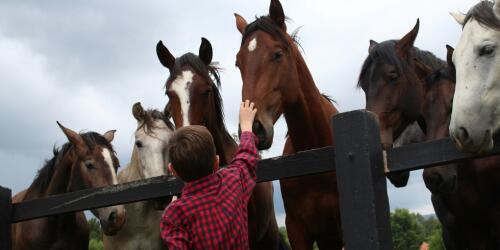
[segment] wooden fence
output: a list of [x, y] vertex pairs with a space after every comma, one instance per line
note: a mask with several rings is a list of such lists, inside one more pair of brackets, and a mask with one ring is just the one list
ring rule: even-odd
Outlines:
[[[484, 157], [500, 153], [500, 140], [495, 140], [495, 148], [490, 152], [481, 156], [464, 153], [457, 150], [450, 139], [414, 144], [383, 151], [381, 147], [379, 128], [374, 114], [363, 110], [338, 114], [333, 119], [333, 132], [335, 139], [335, 147], [328, 147], [300, 152], [294, 155], [260, 160], [257, 172], [258, 182], [262, 182], [327, 172], [336, 170], [340, 198], [341, 218], [345, 248], [351, 250], [386, 250], [393, 249], [389, 218], [390, 213], [387, 193], [386, 174], [421, 169], [474, 158]], [[183, 183], [175, 178], [163, 176], [154, 178], [102, 188], [84, 190], [13, 204], [11, 200], [11, 191], [0, 186], [0, 250], [11, 250], [11, 223], [71, 212], [164, 197], [181, 193]]]

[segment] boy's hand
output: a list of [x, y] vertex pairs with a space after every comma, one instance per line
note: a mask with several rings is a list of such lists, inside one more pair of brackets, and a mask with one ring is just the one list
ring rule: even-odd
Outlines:
[[246, 101], [241, 103], [240, 110], [240, 117], [239, 115], [241, 131], [244, 132], [252, 132], [252, 128], [254, 120], [257, 111], [256, 107], [254, 110], [254, 102], [250, 103], [250, 102], [251, 101], [247, 100]]

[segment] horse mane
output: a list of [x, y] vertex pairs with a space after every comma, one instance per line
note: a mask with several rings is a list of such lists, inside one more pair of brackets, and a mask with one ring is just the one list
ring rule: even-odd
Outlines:
[[[406, 61], [401, 59], [397, 53], [396, 54], [395, 46], [398, 40], [389, 40], [383, 42], [379, 44], [370, 52], [368, 56], [363, 63], [359, 77], [357, 87], [366, 87], [361, 85], [369, 81], [363, 81], [367, 74], [369, 69], [376, 60], [382, 60], [387, 63], [395, 66], [397, 70], [400, 75], [404, 75], [404, 68], [408, 66]], [[445, 62], [437, 57], [432, 53], [428, 51], [423, 51], [416, 47], [411, 48], [410, 56], [414, 56], [415, 59], [430, 67], [434, 71], [442, 68]]]
[[161, 112], [157, 110], [151, 109], [149, 109], [145, 111], [145, 115], [142, 122], [137, 129], [137, 130], [142, 129], [147, 133], [145, 134], [151, 135], [153, 129], [158, 128], [155, 124], [155, 120], [162, 120], [166, 125], [169, 129], [174, 130], [174, 126], [170, 120], [168, 115], [163, 112]]
[[464, 22], [463, 29], [467, 23], [471, 20], [477, 20], [480, 24], [493, 29], [500, 31], [500, 20], [496, 16], [493, 9], [494, 2], [487, 0], [482, 0], [467, 12]]
[[321, 96], [331, 103], [334, 104], [338, 103], [330, 96], [326, 94], [322, 93]]
[[[50, 160], [46, 160], [43, 167], [39, 170], [30, 188], [34, 188], [37, 190], [43, 190], [47, 188], [55, 171], [60, 161], [72, 148], [72, 144], [67, 141], [60, 149], [54, 146], [53, 151], [53, 156]], [[80, 135], [83, 139], [90, 150], [94, 149], [96, 145], [103, 146], [108, 149], [114, 154], [115, 152], [111, 143], [110, 143], [101, 135], [95, 132], [87, 132]], [[113, 164], [115, 161], [113, 158]]]

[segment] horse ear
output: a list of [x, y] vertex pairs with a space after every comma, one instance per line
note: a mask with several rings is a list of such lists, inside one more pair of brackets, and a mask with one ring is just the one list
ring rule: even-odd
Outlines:
[[285, 17], [283, 9], [281, 3], [278, 1], [280, 0], [271, 0], [270, 6], [269, 9], [269, 16], [282, 30], [286, 31]]
[[74, 131], [70, 129], [65, 127], [57, 121], [58, 125], [66, 136], [69, 142], [75, 147], [77, 155], [80, 156], [85, 156], [87, 152], [87, 148], [86, 144], [83, 139], [79, 134]]
[[170, 70], [172, 70], [175, 64], [175, 58], [170, 52], [163, 44], [161, 40], [160, 40], [157, 45], [156, 48], [157, 55], [162, 65]]
[[396, 43], [396, 51], [399, 56], [403, 59], [407, 59], [410, 50], [413, 46], [419, 31], [419, 19], [417, 19], [417, 22], [413, 29], [408, 33], [400, 40]]
[[144, 120], [145, 112], [140, 102], [138, 102], [133, 105], [132, 112], [135, 119], [139, 122]]
[[461, 13], [454, 13], [450, 12], [450, 15], [454, 18], [457, 23], [463, 26], [465, 22], [465, 17], [467, 16]]
[[210, 43], [207, 39], [202, 37], [201, 40], [202, 40], [201, 43], [199, 50], [199, 56], [202, 61], [206, 64], [208, 65], [211, 63], [213, 55], [213, 52], [212, 47]]
[[370, 42], [369, 48], [368, 52], [371, 53], [373, 50], [378, 44], [379, 43], [373, 40], [368, 41]]
[[449, 45], [446, 45], [447, 51], [447, 62], [448, 66], [454, 66], [452, 58], [453, 57], [454, 49], [454, 48]]
[[500, 0], [495, 0], [495, 2], [493, 8], [493, 12], [494, 12], [497, 19], [500, 20]]
[[106, 132], [103, 136], [110, 144], [113, 141], [116, 130], [110, 130]]
[[243, 35], [245, 31], [247, 24], [246, 20], [243, 17], [236, 13], [234, 13], [236, 20], [236, 26], [240, 33]]

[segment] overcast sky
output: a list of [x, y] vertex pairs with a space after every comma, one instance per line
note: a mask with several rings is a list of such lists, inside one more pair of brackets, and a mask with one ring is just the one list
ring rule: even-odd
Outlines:
[[[251, 22], [254, 17], [267, 14], [270, 0], [248, 1], [238, 0], [130, 1], [1, 1], [0, 2], [0, 132], [0, 185], [19, 191], [29, 186], [45, 159], [51, 157], [52, 146], [63, 144], [66, 140], [56, 124], [56, 119], [68, 127], [78, 131], [90, 130], [102, 133], [111, 129], [118, 129], [114, 142], [122, 167], [128, 163], [133, 144], [133, 133], [136, 124], [131, 114], [132, 104], [140, 100], [145, 107], [162, 109], [168, 100], [164, 93], [163, 85], [169, 72], [158, 63], [154, 47], [160, 38], [176, 57], [188, 52], [197, 53], [202, 35], [210, 40], [214, 49], [214, 58], [224, 69], [222, 76], [222, 94], [225, 106], [226, 122], [231, 132], [237, 131], [237, 119], [242, 83], [238, 69], [234, 67], [235, 57], [240, 45], [241, 35], [236, 29], [233, 13], [237, 12]], [[359, 70], [368, 50], [369, 38], [379, 41], [402, 38], [414, 25], [418, 17], [421, 21], [420, 32], [415, 44], [420, 48], [431, 51], [441, 58], [445, 58], [445, 44], [456, 45], [461, 30], [448, 13], [452, 11], [465, 12], [478, 1], [434, 0], [382, 0], [374, 1], [288, 0], [282, 2], [286, 15], [292, 19], [288, 24], [289, 31], [302, 27], [299, 33], [305, 59], [320, 90], [336, 99], [341, 112], [364, 108], [364, 93], [356, 87]], [[396, 190], [390, 186], [389, 193], [392, 209], [404, 207], [424, 214], [433, 213], [429, 193], [423, 184], [420, 172], [413, 172], [408, 188]], [[277, 125], [274, 144], [264, 157], [280, 155], [283, 147], [286, 124], [281, 120]], [[276, 207], [281, 224], [283, 219], [283, 210], [279, 186], [276, 185]]]

